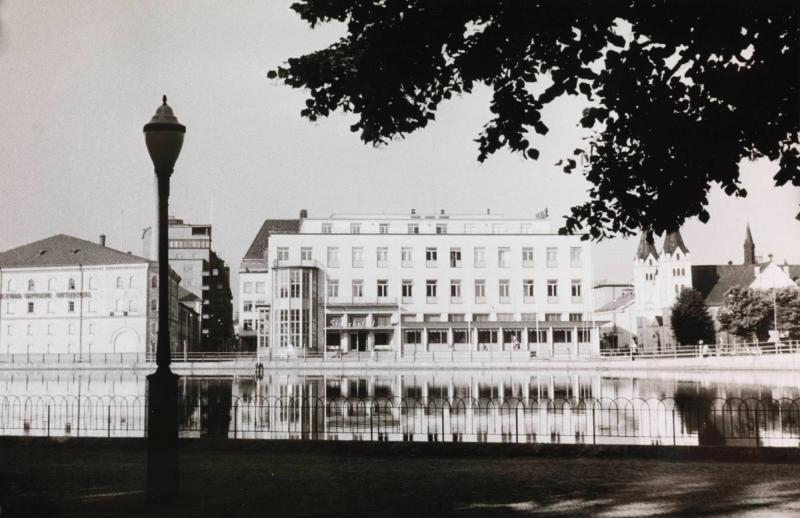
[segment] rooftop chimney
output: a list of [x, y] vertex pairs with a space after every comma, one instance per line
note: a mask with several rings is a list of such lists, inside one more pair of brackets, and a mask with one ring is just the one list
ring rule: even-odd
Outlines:
[[486, 210], [486, 214], [489, 215], [491, 214], [490, 209], [491, 208], [487, 208]]
[[416, 213], [416, 209], [413, 209], [412, 207], [411, 211], [411, 215], [415, 215]]
[[304, 219], [308, 217], [308, 214], [306, 209], [301, 209], [300, 212], [300, 219]]
[[99, 244], [104, 247], [106, 246], [106, 235], [104, 234], [100, 234], [99, 237]]
[[445, 210], [443, 209], [441, 209], [440, 212], [441, 215], [444, 215], [445, 214]]

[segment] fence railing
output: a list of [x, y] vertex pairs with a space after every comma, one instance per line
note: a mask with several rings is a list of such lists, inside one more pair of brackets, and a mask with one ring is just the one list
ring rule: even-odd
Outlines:
[[681, 345], [650, 349], [637, 348], [633, 350], [629, 347], [617, 349], [601, 349], [601, 356], [615, 358], [686, 358], [709, 357], [744, 356], [791, 354], [800, 352], [800, 340], [788, 340], [780, 342], [740, 343], [727, 343], [698, 345]]
[[[155, 363], [157, 355], [150, 353], [34, 353], [0, 354], [0, 365], [23, 365], [27, 364], [68, 365], [73, 364], [102, 365], [125, 365]], [[234, 361], [253, 361], [256, 356], [256, 352], [172, 352], [171, 357], [172, 362], [211, 362]]]
[[[182, 398], [179, 405], [180, 434], [185, 437], [219, 437], [235, 439], [358, 440], [386, 441], [681, 445], [800, 446], [800, 399], [720, 399], [679, 397], [662, 399], [593, 398], [575, 399], [392, 398], [236, 397], [210, 405], [205, 399]], [[90, 397], [55, 396], [33, 397], [0, 396], [0, 435], [138, 437], [145, 435], [147, 407], [145, 397], [96, 396]]]

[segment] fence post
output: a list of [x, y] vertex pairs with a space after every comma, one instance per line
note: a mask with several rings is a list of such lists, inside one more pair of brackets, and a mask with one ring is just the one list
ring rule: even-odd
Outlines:
[[754, 411], [755, 413], [755, 424], [756, 446], [760, 448], [760, 435], [759, 430], [758, 409], [758, 405], [756, 405], [756, 407]]
[[592, 408], [592, 424], [593, 440], [593, 444], [596, 444], [596, 427], [595, 416], [596, 406], [593, 401]]
[[50, 406], [48, 403], [47, 410], [47, 437], [50, 437]]
[[110, 430], [111, 422], [111, 408], [110, 403], [107, 408], [107, 435], [110, 439], [111, 433], [111, 428]]
[[673, 406], [672, 411], [672, 426], [673, 442], [673, 446], [676, 446], [676, 437], [675, 420], [676, 416], [675, 413], [675, 409]]
[[441, 423], [442, 427], [441, 432], [441, 439], [443, 443], [445, 439], [445, 411], [444, 406], [442, 406], [441, 415]]
[[519, 407], [515, 408], [515, 437], [516, 435], [515, 442], [519, 444], [519, 439], [518, 418], [518, 408]]
[[238, 438], [237, 437], [237, 425], [238, 405], [238, 400], [234, 405], [234, 411], [233, 415], [234, 423], [234, 439]]
[[373, 415], [372, 408], [370, 412], [369, 411], [370, 423], [370, 441], [373, 441]]

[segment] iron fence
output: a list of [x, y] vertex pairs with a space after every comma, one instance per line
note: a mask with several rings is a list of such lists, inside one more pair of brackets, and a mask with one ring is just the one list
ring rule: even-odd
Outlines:
[[[236, 397], [213, 404], [188, 396], [179, 402], [180, 434], [185, 437], [220, 437], [234, 439], [270, 439], [374, 441], [612, 444], [768, 446], [800, 446], [800, 399], [676, 398], [653, 399], [601, 398], [567, 399], [536, 399], [410, 398]], [[126, 437], [140, 437], [145, 435], [147, 407], [145, 397], [97, 396], [0, 396], [0, 435]]]

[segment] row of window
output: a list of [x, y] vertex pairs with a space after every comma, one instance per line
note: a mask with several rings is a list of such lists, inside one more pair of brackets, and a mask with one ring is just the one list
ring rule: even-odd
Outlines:
[[[56, 324], [47, 324], [44, 326], [36, 326], [32, 324], [28, 324], [24, 326], [21, 326], [27, 336], [37, 336], [39, 328], [48, 336], [58, 335], [62, 332], [58, 330], [59, 326]], [[75, 335], [79, 325], [73, 323], [68, 323], [66, 326], [67, 335]], [[13, 324], [8, 324], [6, 327], [6, 336], [15, 336], [18, 327]], [[89, 323], [85, 325], [86, 332], [90, 335], [94, 335], [96, 332], [96, 324], [92, 323]]]
[[[448, 313], [444, 315], [440, 313], [423, 314], [421, 322], [466, 322], [468, 315], [472, 322], [515, 322], [515, 313], [496, 312], [495, 320], [491, 320], [491, 314], [487, 313]], [[350, 314], [346, 316], [339, 314], [329, 314], [325, 317], [329, 322], [339, 320], [347, 320], [349, 327], [366, 327], [367, 316]], [[373, 315], [373, 326], [388, 327], [391, 322], [391, 315]], [[544, 322], [563, 322], [563, 317], [562, 313], [544, 313]], [[521, 312], [519, 320], [526, 322], [537, 322], [538, 314], [534, 312]], [[416, 313], [405, 313], [400, 317], [403, 323], [420, 322]], [[582, 322], [584, 313], [568, 313], [568, 322]], [[346, 327], [342, 325], [333, 327]]]
[[[497, 267], [504, 268], [511, 268], [512, 258], [511, 247], [497, 247]], [[473, 268], [487, 268], [487, 252], [486, 247], [473, 247]], [[364, 247], [351, 247], [351, 267], [356, 268], [362, 268], [365, 264]], [[450, 247], [449, 252], [449, 267], [454, 268], [460, 268], [463, 264], [462, 247]], [[435, 247], [425, 247], [425, 263], [427, 267], [437, 267], [439, 263], [439, 249]], [[389, 267], [389, 247], [377, 247], [375, 261], [376, 267]], [[400, 261], [402, 267], [413, 267], [414, 247], [402, 247], [400, 251]], [[526, 268], [534, 268], [534, 247], [523, 247], [521, 256], [522, 266]], [[546, 247], [546, 267], [555, 268], [559, 267], [558, 254], [558, 247]], [[582, 255], [582, 247], [570, 247], [570, 267], [577, 268], [583, 266]], [[340, 266], [338, 247], [327, 247], [327, 266], [332, 269]], [[276, 253], [277, 261], [286, 261], [290, 259], [290, 251], [288, 247], [278, 247]], [[313, 256], [313, 247], [301, 247], [300, 252], [301, 261], [311, 260]]]
[[[504, 234], [515, 229], [503, 223], [494, 223], [490, 226], [480, 225], [488, 231], [490, 229], [493, 234]], [[458, 226], [463, 229], [463, 233], [468, 234], [477, 233], [480, 227], [474, 223], [466, 223]], [[408, 234], [420, 234], [420, 223], [407, 223], [405, 229]], [[519, 233], [526, 234], [533, 233], [534, 227], [532, 223], [521, 223], [519, 226]], [[436, 234], [448, 234], [448, 228], [450, 228], [447, 223], [437, 223], [434, 228]], [[349, 224], [349, 233], [354, 234], [360, 234], [364, 225], [360, 223], [353, 223]], [[389, 234], [392, 229], [389, 223], [379, 223], [377, 231], [381, 234]], [[321, 223], [321, 233], [326, 234], [333, 234], [333, 223]], [[394, 227], [396, 233], [399, 227]]]
[[[130, 288], [138, 288], [138, 283], [135, 276], [131, 276], [127, 279], [117, 275], [115, 283], [115, 287], [119, 289]], [[98, 289], [98, 281], [94, 276], [88, 278], [86, 285], [90, 291]], [[55, 278], [50, 278], [47, 282], [47, 291], [57, 291], [59, 288]], [[77, 284], [75, 278], [68, 278], [66, 285], [66, 291], [72, 291], [77, 289]], [[7, 283], [7, 292], [16, 292], [16, 283], [14, 279], [10, 279]], [[27, 291], [32, 292], [36, 291], [36, 283], [34, 279], [27, 280]], [[151, 280], [151, 288], [157, 288], [158, 284], [158, 279], [155, 275]]]
[[[511, 280], [503, 279], [498, 282], [498, 295], [500, 303], [509, 303], [511, 296]], [[474, 295], [476, 303], [486, 303], [486, 280], [474, 280]], [[437, 302], [439, 280], [426, 280], [425, 293], [428, 302]], [[533, 279], [523, 279], [522, 284], [522, 291], [525, 302], [532, 302], [535, 295], [535, 285]], [[402, 280], [401, 295], [404, 302], [410, 302], [414, 295], [414, 280]], [[450, 292], [451, 302], [461, 302], [462, 292], [462, 280], [450, 280]], [[559, 285], [558, 280], [547, 280], [547, 294], [549, 303], [558, 302], [559, 292]], [[582, 302], [582, 280], [572, 280], [570, 286], [572, 302]], [[340, 297], [339, 283], [338, 279], [328, 279], [326, 292], [328, 299]], [[389, 280], [376, 280], [376, 292], [378, 298], [384, 298], [389, 296]], [[364, 280], [352, 280], [352, 288], [351, 295], [354, 299], [364, 297]], [[287, 298], [288, 294], [281, 292], [281, 298]]]
[[266, 286], [266, 282], [243, 282], [243, 293], [248, 294], [253, 293], [255, 288], [255, 293], [265, 293]]
[[[464, 344], [469, 343], [469, 331], [465, 329], [452, 329], [452, 342], [450, 342], [448, 330], [437, 329], [433, 330], [427, 330], [425, 334], [419, 329], [405, 330], [403, 334], [403, 344], [422, 344], [424, 336], [427, 344]], [[501, 336], [504, 344], [520, 343], [522, 339], [522, 330], [503, 330], [502, 337], [497, 329], [478, 329], [475, 333], [478, 344], [499, 344]], [[552, 343], [572, 343], [573, 335], [571, 329], [552, 329]], [[528, 341], [533, 344], [548, 343], [547, 330], [528, 329]], [[591, 329], [579, 328], [576, 336], [578, 343], [591, 343]]]
[[[114, 312], [136, 312], [137, 308], [136, 301], [131, 299], [127, 301], [121, 299], [117, 299], [114, 304]], [[58, 305], [53, 300], [48, 302], [39, 304], [39, 307], [45, 306], [47, 314], [54, 314]], [[6, 303], [5, 313], [11, 315], [16, 313], [16, 304], [13, 300]], [[86, 312], [93, 313], [97, 311], [97, 302], [93, 300], [89, 300], [86, 304]], [[76, 313], [76, 301], [66, 301], [66, 311], [69, 313]], [[31, 314], [35, 314], [37, 305], [35, 302], [29, 301], [26, 306], [26, 313]], [[150, 307], [151, 311], [157, 311], [157, 299], [150, 300]]]

